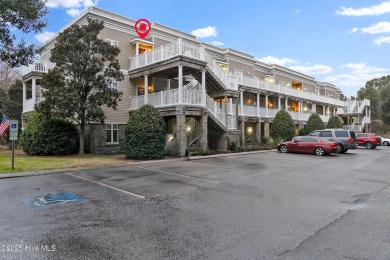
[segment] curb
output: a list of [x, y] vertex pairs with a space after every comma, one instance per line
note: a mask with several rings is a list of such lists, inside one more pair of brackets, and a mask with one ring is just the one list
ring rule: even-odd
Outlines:
[[227, 157], [232, 156], [236, 156], [248, 154], [252, 154], [269, 152], [276, 151], [275, 149], [271, 150], [266, 150], [246, 152], [236, 153], [220, 154], [201, 156], [191, 156], [189, 160], [187, 157], [178, 158], [176, 159], [158, 160], [142, 161], [117, 164], [102, 165], [98, 166], [83, 167], [69, 168], [58, 169], [46, 170], [33, 171], [12, 173], [8, 173], [0, 174], [0, 179], [4, 179], [22, 177], [39, 176], [44, 175], [64, 173], [70, 172], [85, 171], [105, 169], [114, 168], [118, 168], [136, 165], [141, 165], [157, 163], [162, 163], [179, 161], [198, 160], [210, 158]]

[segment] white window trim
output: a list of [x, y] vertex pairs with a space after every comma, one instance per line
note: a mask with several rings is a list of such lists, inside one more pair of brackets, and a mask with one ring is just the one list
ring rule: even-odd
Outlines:
[[109, 89], [118, 91], [118, 86], [119, 88], [118, 82], [114, 81], [111, 81], [107, 82], [107, 88], [109, 88]]
[[109, 43], [110, 43], [110, 45], [117, 47], [119, 47], [119, 42], [115, 40], [109, 39], [104, 40]]
[[[117, 123], [106, 123], [106, 144], [119, 144], [119, 124]], [[110, 130], [111, 134], [111, 142], [107, 142], [107, 131]], [[117, 132], [117, 141], [115, 142], [113, 142], [114, 136], [114, 130], [118, 131]], [[116, 125], [116, 129], [114, 129], [114, 125]], [[110, 125], [110, 129], [109, 127]]]

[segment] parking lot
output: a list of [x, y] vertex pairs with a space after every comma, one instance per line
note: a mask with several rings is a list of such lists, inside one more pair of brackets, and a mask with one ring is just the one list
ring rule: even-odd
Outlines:
[[[374, 150], [358, 149], [342, 154], [319, 156], [304, 154], [284, 154], [272, 151], [222, 157], [205, 158], [188, 161], [184, 159], [118, 166], [101, 169], [93, 169], [19, 178], [0, 179], [0, 202], [2, 206], [0, 217], [0, 258], [11, 259], [388, 259], [390, 252], [390, 200], [389, 147], [379, 147]], [[27, 204], [26, 200], [62, 192], [72, 193], [85, 200], [67, 204], [52, 205], [34, 209]]]

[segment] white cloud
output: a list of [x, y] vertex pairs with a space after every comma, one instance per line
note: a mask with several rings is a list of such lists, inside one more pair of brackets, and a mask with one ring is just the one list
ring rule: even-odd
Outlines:
[[271, 64], [275, 64], [283, 66], [286, 64], [291, 63], [297, 63], [298, 61], [292, 59], [286, 58], [282, 58], [280, 59], [269, 55], [269, 56], [261, 58], [255, 58], [258, 60], [264, 63]]
[[307, 75], [311, 75], [326, 74], [332, 72], [332, 68], [330, 66], [324, 65], [315, 65], [311, 66], [291, 66], [288, 68], [302, 73]]
[[295, 9], [294, 14], [299, 14], [300, 12], [300, 10], [296, 10]]
[[389, 43], [390, 45], [390, 37], [386, 36], [385, 38], [385, 36], [381, 36], [381, 37], [374, 39], [374, 45], [378, 45], [378, 46], [383, 44], [385, 43]]
[[191, 34], [199, 38], [206, 38], [212, 36], [217, 36], [217, 31], [215, 26], [208, 26], [204, 28], [200, 28], [192, 31]]
[[225, 43], [217, 41], [213, 41], [209, 43], [212, 45], [217, 46], [221, 46], [225, 45]]
[[348, 7], [341, 7], [341, 9], [336, 11], [336, 14], [346, 16], [358, 16], [377, 15], [381, 15], [386, 13], [390, 13], [390, 1], [388, 1], [382, 3], [378, 5], [373, 5], [373, 6], [356, 9], [351, 7], [347, 8]]
[[66, 12], [67, 14], [73, 17], [75, 17], [81, 14], [82, 10], [81, 9], [71, 8], [72, 9], [68, 9]]
[[47, 4], [47, 7], [52, 8], [59, 8], [61, 7], [67, 9], [67, 14], [73, 17], [78, 15], [83, 11], [88, 8], [92, 6], [96, 6], [99, 0], [48, 0]]
[[48, 40], [55, 35], [55, 32], [45, 31], [41, 33], [35, 35], [35, 37], [40, 43], [44, 43]]
[[344, 88], [353, 89], [357, 91], [362, 87], [364, 87], [365, 83], [370, 80], [384, 76], [388, 75], [390, 72], [390, 70], [388, 69], [377, 67], [371, 67], [364, 63], [349, 63], [341, 67], [350, 71], [343, 74], [339, 74], [325, 78], [325, 81], [335, 84], [338, 87]]
[[374, 34], [385, 33], [390, 32], [390, 22], [378, 22], [377, 24], [373, 24], [368, 27], [362, 28], [353, 28], [350, 32], [350, 33], [357, 32], [372, 34]]

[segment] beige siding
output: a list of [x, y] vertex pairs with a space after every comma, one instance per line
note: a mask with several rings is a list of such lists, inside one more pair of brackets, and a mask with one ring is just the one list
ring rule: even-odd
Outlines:
[[286, 76], [284, 76], [276, 74], [275, 77], [275, 84], [277, 84], [277, 85], [281, 82], [283, 82], [287, 84], [289, 83], [290, 84], [292, 83], [292, 79]]
[[129, 34], [123, 32], [108, 28], [104, 28], [98, 36], [102, 39], [108, 39], [116, 41], [118, 41], [119, 47], [121, 51], [118, 57], [119, 62], [122, 69], [129, 69], [130, 62], [129, 58], [135, 54], [135, 50], [133, 46], [131, 46], [130, 41], [135, 38], [135, 37]]
[[244, 76], [248, 76], [253, 77], [254, 70], [253, 66], [248, 65], [231, 60], [228, 61], [229, 65], [229, 71], [233, 73], [235, 69], [242, 70]]
[[263, 79], [263, 77], [267, 74], [261, 71], [255, 70], [254, 71], [254, 76], [260, 79], [260, 80]]
[[161, 47], [159, 46], [165, 45], [169, 43], [170, 42], [162, 39], [160, 39], [155, 37], [154, 40], [154, 48]]
[[118, 102], [117, 110], [113, 110], [112, 108], [105, 107], [104, 105], [103, 110], [105, 112], [106, 118], [105, 122], [110, 123], [116, 123], [123, 124], [127, 123], [129, 117], [128, 112], [130, 105], [130, 97], [135, 95], [135, 87], [130, 81], [127, 75], [126, 74], [124, 80], [118, 82], [118, 90], [122, 92], [123, 94], [121, 98], [121, 101]]

